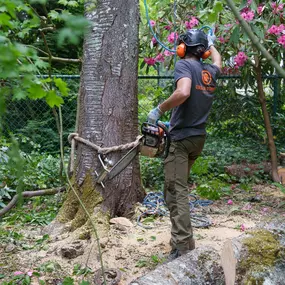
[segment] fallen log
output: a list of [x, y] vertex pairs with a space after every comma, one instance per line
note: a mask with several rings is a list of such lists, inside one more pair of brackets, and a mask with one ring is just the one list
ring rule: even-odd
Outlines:
[[171, 262], [169, 262], [160, 266], [153, 271], [142, 277], [130, 283], [130, 285], [179, 285], [185, 284], [198, 285], [204, 284], [215, 285], [224, 285], [225, 283], [223, 269], [220, 263], [220, 255], [214, 248], [208, 247], [200, 247], [178, 258]]
[[216, 250], [210, 247], [199, 247], [171, 262], [162, 265], [158, 267], [153, 271], [131, 282], [130, 285], [176, 285], [180, 284], [199, 285], [225, 285], [233, 285], [246, 284], [251, 285], [280, 284], [285, 284], [285, 222], [281, 219], [261, 224], [255, 229], [226, 242], [223, 247], [221, 256]]
[[[28, 198], [37, 196], [52, 195], [65, 191], [67, 189], [64, 187], [58, 187], [56, 188], [48, 189], [33, 191], [26, 191], [22, 192], [22, 197], [24, 198]], [[17, 193], [8, 204], [4, 208], [0, 210], [0, 217], [2, 216], [12, 209], [16, 204], [18, 200], [19, 196]]]
[[229, 166], [225, 166], [225, 172], [230, 175], [238, 178], [247, 177], [251, 177], [259, 173], [270, 174], [271, 172], [271, 162], [264, 162], [257, 164], [253, 164], [245, 162], [243, 162], [239, 164], [233, 164]]

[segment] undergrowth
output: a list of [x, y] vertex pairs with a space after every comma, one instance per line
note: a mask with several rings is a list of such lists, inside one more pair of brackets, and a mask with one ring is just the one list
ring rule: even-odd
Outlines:
[[[269, 160], [268, 151], [265, 145], [256, 143], [256, 141], [249, 139], [238, 140], [235, 138], [220, 138], [208, 137], [202, 154], [196, 161], [192, 167], [190, 176], [189, 177], [189, 183], [197, 185], [194, 192], [202, 197], [215, 200], [220, 198], [224, 195], [230, 194], [232, 190], [232, 183], [239, 184], [241, 189], [249, 190], [251, 184], [269, 182], [269, 177], [262, 170], [257, 172], [250, 176], [245, 176], [240, 178], [229, 175], [225, 173], [225, 167], [233, 164], [245, 162], [250, 163], [260, 163], [263, 161]], [[141, 164], [141, 172], [143, 185], [147, 189], [154, 189], [157, 191], [163, 191], [164, 178], [163, 169], [163, 161], [159, 159], [154, 159], [141, 156], [140, 160]]]

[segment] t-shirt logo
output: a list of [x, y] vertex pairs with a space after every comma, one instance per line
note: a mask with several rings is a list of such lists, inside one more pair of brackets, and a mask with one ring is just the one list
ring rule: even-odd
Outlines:
[[204, 85], [210, 85], [212, 81], [212, 76], [209, 71], [205, 70], [203, 70], [202, 73], [202, 81]]

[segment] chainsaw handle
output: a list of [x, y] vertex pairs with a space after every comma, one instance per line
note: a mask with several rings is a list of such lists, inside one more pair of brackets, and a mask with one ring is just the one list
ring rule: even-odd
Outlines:
[[165, 144], [166, 142], [165, 150], [164, 154], [162, 158], [164, 158], [164, 159], [168, 156], [170, 144], [171, 142], [170, 132], [169, 134], [168, 129], [162, 122], [158, 121], [157, 124], [160, 128], [162, 128], [166, 135], [166, 140]]

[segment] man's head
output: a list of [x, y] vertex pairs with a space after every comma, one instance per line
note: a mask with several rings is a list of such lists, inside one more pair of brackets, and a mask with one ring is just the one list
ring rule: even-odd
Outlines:
[[208, 48], [208, 40], [207, 36], [203, 31], [196, 29], [190, 29], [184, 34], [180, 35], [178, 41], [179, 44], [184, 43], [186, 46], [186, 56], [193, 56], [193, 55], [199, 58], [201, 57]]

